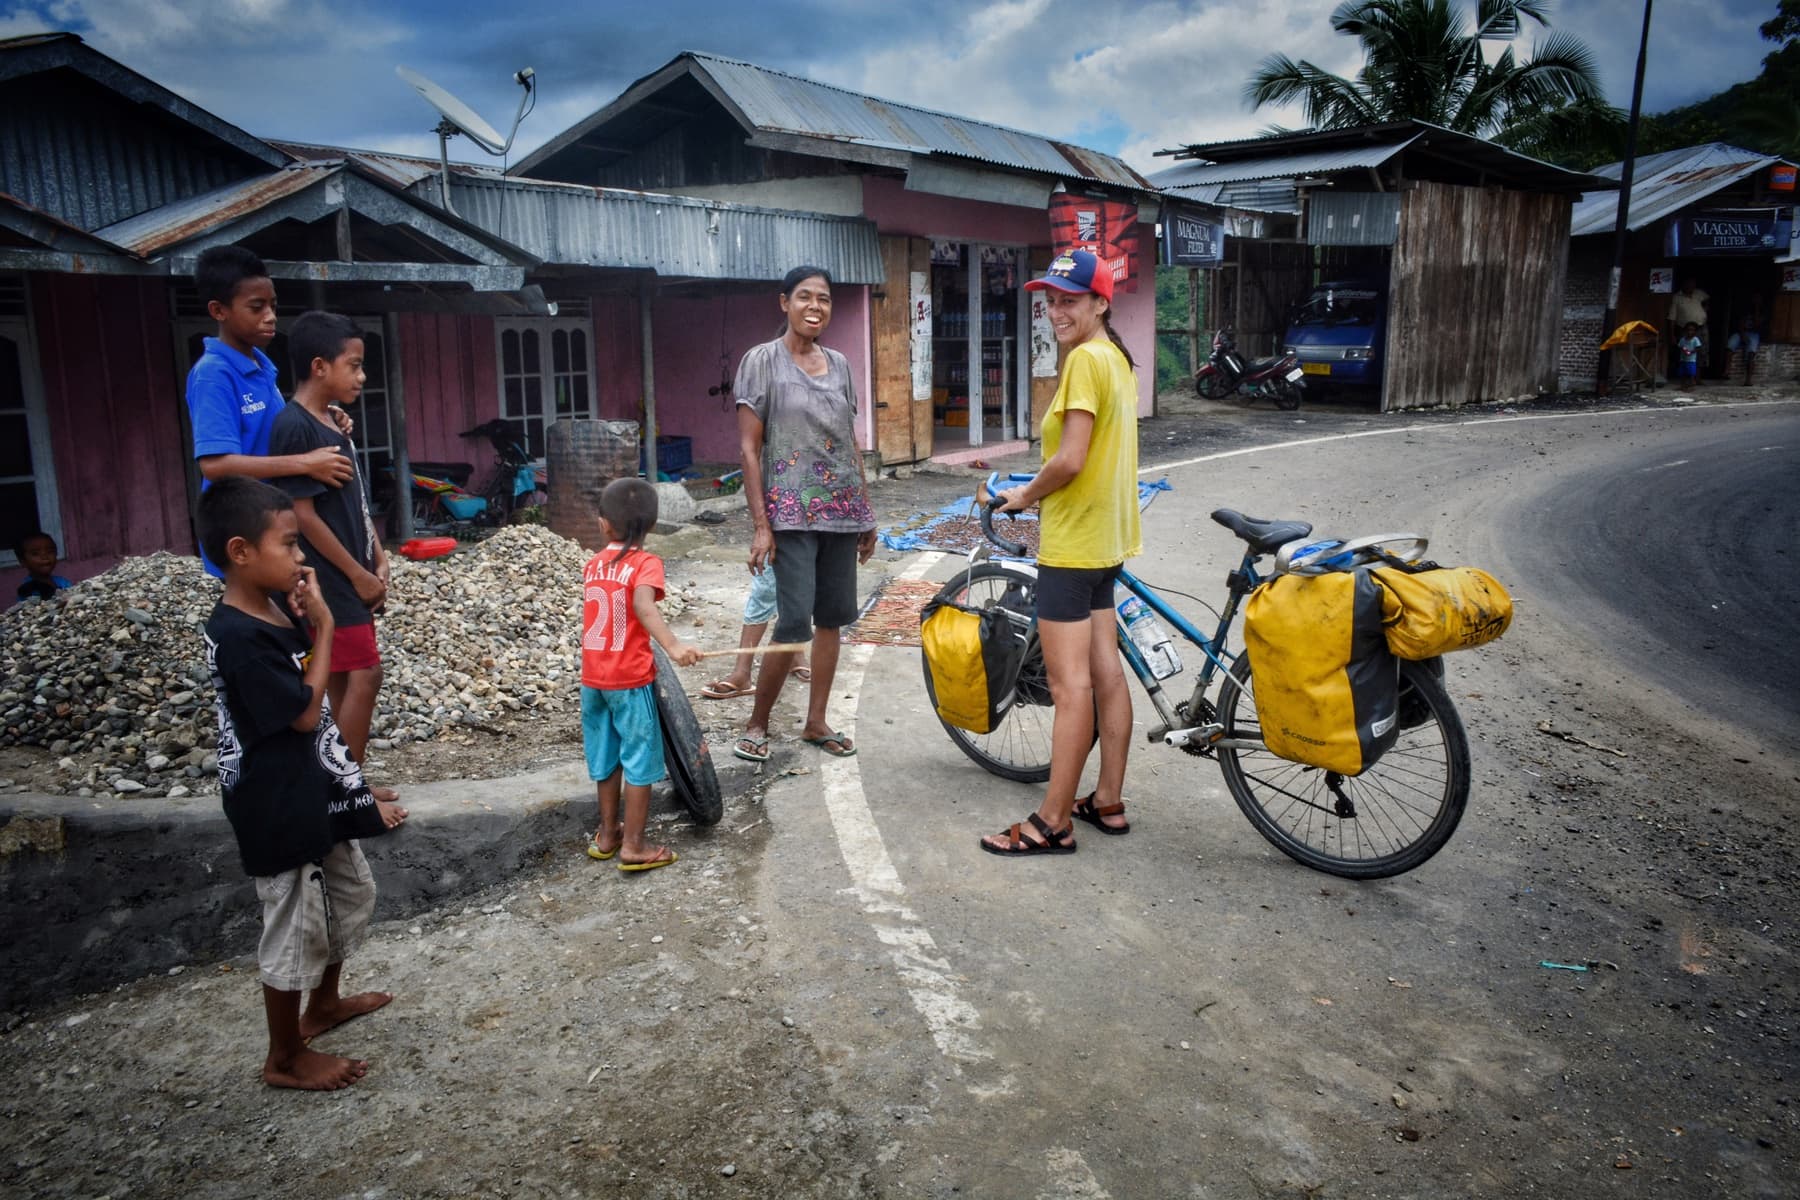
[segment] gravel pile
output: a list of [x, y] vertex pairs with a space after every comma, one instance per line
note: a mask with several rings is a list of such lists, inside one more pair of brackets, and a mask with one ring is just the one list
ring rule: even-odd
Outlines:
[[[85, 795], [183, 795], [216, 788], [216, 727], [200, 632], [220, 592], [195, 558], [161, 553], [129, 560], [66, 591], [62, 602], [23, 604], [0, 617], [0, 744], [41, 746], [57, 757], [69, 792]], [[537, 526], [513, 526], [447, 557], [416, 563], [393, 555], [389, 604], [377, 627], [386, 670], [371, 737], [372, 750], [432, 738], [457, 728], [496, 731], [545, 715], [573, 721], [578, 710], [580, 575], [588, 554], [577, 543]], [[693, 599], [673, 590], [662, 606], [665, 617], [677, 617]]]

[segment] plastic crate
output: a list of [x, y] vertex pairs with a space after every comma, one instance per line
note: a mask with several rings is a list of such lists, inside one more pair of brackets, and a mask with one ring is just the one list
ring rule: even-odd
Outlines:
[[691, 438], [684, 436], [669, 435], [657, 437], [657, 465], [660, 472], [671, 475], [689, 467], [693, 463]]

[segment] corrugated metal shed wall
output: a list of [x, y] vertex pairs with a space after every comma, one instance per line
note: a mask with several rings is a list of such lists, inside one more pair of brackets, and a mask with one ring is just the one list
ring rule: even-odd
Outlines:
[[724, 205], [682, 198], [647, 196], [572, 187], [452, 180], [452, 201], [460, 215], [553, 264], [654, 270], [663, 276], [764, 281], [780, 279], [796, 262], [816, 263], [831, 270], [835, 279], [846, 284], [882, 283], [882, 267], [875, 225], [863, 220]]
[[1315, 190], [1309, 195], [1306, 240], [1313, 245], [1392, 245], [1397, 236], [1400, 211], [1400, 196], [1394, 193], [1345, 193]]
[[1556, 386], [1558, 345], [1566, 269], [1570, 199], [1563, 196], [1418, 183], [1404, 193], [1400, 232], [1393, 253], [1384, 396], [1384, 409], [1468, 404], [1533, 395]]
[[73, 76], [51, 73], [10, 82], [0, 89], [0, 189], [83, 230], [91, 230], [266, 170], [266, 166], [203, 146], [200, 139]]

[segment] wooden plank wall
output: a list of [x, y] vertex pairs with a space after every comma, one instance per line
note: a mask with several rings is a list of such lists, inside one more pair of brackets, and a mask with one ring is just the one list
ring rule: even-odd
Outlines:
[[1570, 202], [1569, 197], [1415, 182], [1404, 195], [1399, 233], [1393, 254], [1383, 405], [1384, 410], [1474, 403], [1535, 395], [1557, 386], [1557, 357], [1566, 273]]
[[498, 372], [493, 318], [484, 316], [408, 313], [400, 316], [400, 353], [405, 387], [408, 452], [414, 461], [470, 462], [477, 467], [477, 479], [492, 464], [493, 452], [485, 441], [463, 440], [458, 433], [499, 416]]
[[75, 579], [107, 568], [120, 557], [164, 550], [193, 554], [195, 545], [187, 502], [184, 465], [191, 448], [183, 431], [183, 397], [173, 357], [166, 280], [36, 273], [31, 278], [31, 300], [64, 536], [60, 550]]
[[[884, 235], [880, 240], [885, 280], [871, 306], [870, 317], [873, 350], [871, 402], [875, 404], [877, 450], [882, 464], [909, 463], [928, 457], [931, 451], [931, 400], [913, 400], [911, 363], [912, 327], [911, 271], [929, 269], [925, 239]], [[920, 412], [923, 416], [923, 438], [920, 434]]]

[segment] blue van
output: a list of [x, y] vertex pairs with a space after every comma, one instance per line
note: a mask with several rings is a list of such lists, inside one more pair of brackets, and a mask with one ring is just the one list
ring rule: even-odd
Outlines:
[[1310, 386], [1379, 386], [1386, 331], [1386, 292], [1383, 283], [1363, 279], [1326, 282], [1315, 287], [1306, 301], [1294, 309], [1284, 338], [1285, 352], [1296, 355]]

